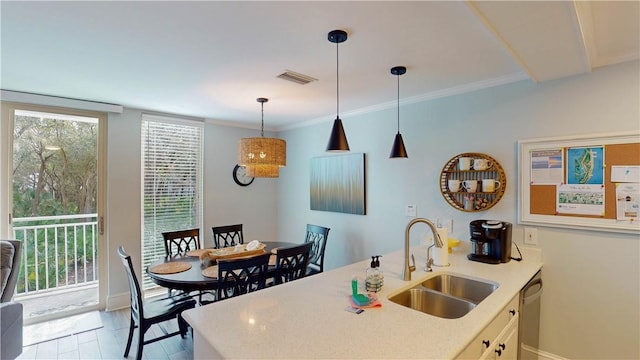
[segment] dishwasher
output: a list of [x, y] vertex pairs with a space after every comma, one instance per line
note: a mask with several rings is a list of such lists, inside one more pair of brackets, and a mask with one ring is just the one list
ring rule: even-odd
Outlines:
[[520, 290], [520, 320], [518, 332], [519, 345], [518, 350], [518, 359], [538, 359], [539, 328], [540, 316], [540, 304], [543, 287], [541, 276], [541, 271], [538, 271], [526, 285]]

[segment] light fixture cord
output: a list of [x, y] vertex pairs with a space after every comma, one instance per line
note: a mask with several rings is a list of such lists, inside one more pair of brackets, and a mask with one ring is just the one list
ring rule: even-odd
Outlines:
[[264, 137], [264, 102], [261, 102], [261, 137]]
[[397, 75], [397, 124], [398, 134], [400, 133], [399, 128], [399, 108], [400, 110], [399, 103], [399, 90], [400, 92], [399, 83], [399, 75]]
[[340, 43], [336, 42], [336, 89], [337, 99], [336, 104], [337, 102], [336, 108], [337, 118], [339, 118], [339, 67], [339, 44]]

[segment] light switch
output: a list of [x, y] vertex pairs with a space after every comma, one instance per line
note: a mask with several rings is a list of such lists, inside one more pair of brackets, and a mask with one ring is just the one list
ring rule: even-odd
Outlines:
[[409, 204], [406, 206], [405, 215], [408, 217], [416, 217], [417, 212], [416, 205], [414, 204]]
[[525, 244], [534, 245], [538, 245], [538, 235], [537, 228], [525, 227], [524, 230], [524, 242]]

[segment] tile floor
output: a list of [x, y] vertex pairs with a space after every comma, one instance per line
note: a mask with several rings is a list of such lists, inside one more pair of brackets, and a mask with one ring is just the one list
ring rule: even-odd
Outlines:
[[[127, 309], [110, 312], [99, 311], [103, 324], [102, 328], [60, 338], [24, 347], [23, 352], [18, 359], [123, 359], [123, 355], [128, 333], [130, 311]], [[143, 359], [193, 359], [193, 340], [190, 332], [185, 339], [176, 336], [143, 346]], [[145, 338], [149, 339], [162, 334], [162, 330], [155, 324], [147, 333]], [[171, 322], [166, 322], [162, 324], [168, 331], [173, 331], [178, 328], [175, 320]], [[136, 356], [136, 330], [129, 358], [134, 360]]]

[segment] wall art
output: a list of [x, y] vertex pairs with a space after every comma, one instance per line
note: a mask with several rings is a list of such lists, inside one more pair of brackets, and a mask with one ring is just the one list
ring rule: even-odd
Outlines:
[[365, 153], [357, 153], [355, 154], [317, 157], [312, 158], [310, 164], [310, 204], [311, 210], [315, 210], [363, 215], [366, 214], [365, 160]]

